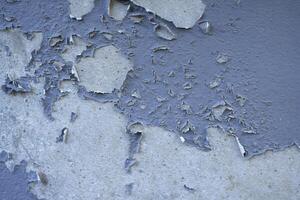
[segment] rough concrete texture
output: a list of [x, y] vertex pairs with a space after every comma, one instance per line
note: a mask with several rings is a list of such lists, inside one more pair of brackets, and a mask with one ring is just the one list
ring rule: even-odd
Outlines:
[[124, 18], [127, 14], [128, 8], [129, 10], [130, 5], [128, 3], [127, 5], [123, 3], [116, 0], [110, 0], [109, 3], [108, 11], [108, 15], [115, 19], [116, 20], [123, 20]]
[[[112, 20], [108, 14], [109, 1], [37, 1], [33, 0], [7, 1], [2, 0], [0, 6], [0, 30], [1, 57], [0, 79], [4, 85], [7, 74], [15, 73], [17, 79], [21, 76], [31, 83], [32, 89], [27, 93], [10, 93], [0, 89], [0, 150], [10, 153], [8, 158], [0, 154], [0, 197], [11, 199], [37, 199], [26, 191], [26, 184], [31, 181], [30, 190], [40, 199], [217, 199], [300, 199], [300, 181], [299, 136], [299, 67], [299, 1], [293, 0], [255, 1], [206, 1], [205, 16], [201, 16], [205, 5], [198, 0], [181, 6], [182, 1], [163, 1], [158, 6], [156, 1], [138, 1], [148, 4], [141, 7], [131, 4], [127, 14], [123, 21]], [[163, 24], [166, 28], [164, 34], [168, 33], [167, 39], [157, 35], [157, 28]], [[131, 129], [129, 125], [136, 122], [144, 124]], [[260, 155], [245, 160], [241, 155], [246, 156]], [[130, 171], [125, 166], [129, 158]], [[158, 17], [146, 10], [152, 10]], [[10, 171], [3, 167], [3, 161]], [[21, 162], [20, 168], [13, 168]], [[71, 14], [78, 20], [70, 19]], [[21, 187], [11, 187], [12, 183]], [[187, 10], [194, 13], [185, 14]]]
[[0, 79], [2, 83], [4, 82], [6, 75], [13, 78], [19, 78], [26, 75], [25, 67], [28, 65], [32, 57], [31, 53], [39, 49], [43, 38], [41, 33], [36, 33], [32, 34], [32, 38], [28, 39], [25, 34], [24, 34], [19, 30], [7, 30], [3, 31], [0, 31], [0, 57], [2, 65], [0, 72]]
[[[127, 156], [128, 141], [125, 134], [126, 124], [126, 119], [115, 110], [113, 105], [81, 100], [74, 93], [71, 83], [64, 83], [63, 89], [71, 91], [70, 95], [63, 98], [56, 106], [55, 121], [51, 122], [44, 116], [38, 99], [32, 96], [24, 103], [22, 98], [15, 97], [14, 101], [7, 101], [6, 108], [2, 108], [1, 113], [7, 113], [5, 118], [2, 114], [1, 125], [1, 148], [13, 153], [13, 161], [17, 163], [22, 160], [28, 160], [28, 169], [45, 172], [50, 183], [46, 186], [39, 183], [31, 190], [40, 198], [60, 200], [83, 199], [195, 199], [203, 198], [216, 199], [263, 199], [267, 198], [278, 199], [298, 199], [300, 195], [300, 180], [296, 178], [299, 174], [300, 158], [299, 149], [293, 148], [279, 152], [268, 152], [261, 156], [248, 160], [243, 159], [239, 153], [234, 138], [215, 129], [207, 129], [213, 150], [209, 152], [201, 152], [184, 145], [174, 134], [155, 127], [145, 127], [141, 151], [136, 157], [139, 162], [133, 169], [131, 174], [127, 174], [123, 167], [124, 161]], [[56, 139], [65, 126], [69, 129], [68, 143], [56, 143]], [[125, 184], [133, 183], [131, 196], [127, 196]], [[79, 116], [74, 123], [69, 122], [71, 112], [76, 112]], [[191, 192], [185, 189], [184, 185], [195, 190]], [[34, 106], [29, 112], [26, 108]]]
[[132, 64], [127, 58], [122, 55], [116, 47], [111, 45], [109, 46], [103, 47], [95, 50], [93, 57], [82, 58], [80, 62], [76, 66], [77, 70], [78, 68], [78, 73], [80, 81], [80, 85], [82, 84], [89, 91], [101, 93], [111, 93], [115, 89], [120, 89], [123, 83], [126, 78], [128, 71], [132, 70]]
[[87, 14], [93, 9], [94, 5], [94, 0], [69, 0], [70, 6], [70, 16], [71, 18], [75, 18], [77, 20], [82, 20], [83, 16]]

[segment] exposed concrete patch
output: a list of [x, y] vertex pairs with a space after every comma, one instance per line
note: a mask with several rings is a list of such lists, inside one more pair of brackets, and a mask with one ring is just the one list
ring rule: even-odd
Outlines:
[[[70, 94], [57, 103], [55, 115], [58, 120], [49, 123], [37, 105], [39, 100], [33, 95], [22, 105], [23, 98], [17, 96], [14, 101], [9, 101], [7, 94], [2, 101], [7, 102], [5, 107], [0, 105], [2, 115], [0, 130], [1, 135], [0, 148], [13, 154], [13, 160], [5, 163], [12, 167], [24, 159], [28, 161], [28, 170], [42, 171], [46, 176], [49, 184], [38, 183], [32, 190], [38, 197], [50, 200], [109, 199], [124, 199], [124, 194], [130, 194], [129, 199], [197, 199], [201, 198], [218, 199], [263, 199], [268, 198], [297, 200], [300, 196], [298, 175], [300, 167], [300, 156], [298, 148], [290, 148], [284, 151], [274, 153], [268, 152], [261, 156], [253, 159], [247, 160], [242, 159], [233, 137], [225, 135], [215, 128], [208, 129], [208, 136], [214, 151], [208, 152], [199, 151], [195, 155], [195, 150], [182, 144], [174, 133], [169, 132], [157, 127], [142, 127], [144, 138], [141, 142], [141, 153], [134, 155], [138, 162], [131, 174], [127, 175], [123, 168], [124, 160], [127, 156], [126, 150], [129, 146], [125, 135], [126, 121], [122, 115], [116, 112], [112, 104], [100, 104], [96, 102], [80, 100], [76, 95], [76, 91], [70, 81], [63, 85], [64, 91], [68, 90]], [[64, 127], [69, 127], [69, 138], [67, 143], [56, 143], [56, 138]], [[79, 114], [75, 122], [69, 122], [70, 113], [75, 111]], [[141, 127], [133, 127], [132, 132], [141, 132]], [[192, 193], [185, 189], [184, 185], [194, 189]], [[123, 189], [129, 183], [135, 187]], [[182, 163], [188, 163], [186, 168]]]
[[33, 33], [33, 38], [29, 39], [19, 30], [4, 30], [0, 32], [0, 58], [1, 62], [0, 75], [0, 79], [2, 83], [6, 79], [6, 74], [11, 78], [19, 78], [26, 75], [25, 67], [28, 65], [32, 57], [32, 51], [36, 51], [40, 48], [43, 37], [42, 33]]
[[131, 62], [121, 54], [117, 48], [111, 45], [109, 46], [103, 47], [95, 50], [94, 57], [90, 57], [82, 58], [80, 62], [76, 65], [82, 85], [85, 86], [88, 91], [103, 93], [111, 93], [115, 89], [120, 89], [124, 81], [129, 70], [130, 70], [134, 67]]
[[70, 16], [71, 18], [75, 18], [77, 20], [82, 20], [82, 17], [90, 12], [94, 7], [94, 0], [68, 0], [70, 4], [69, 9], [70, 7]]
[[128, 8], [129, 10], [130, 5], [128, 3], [127, 5], [117, 0], [109, 0], [108, 13], [109, 16], [116, 20], [123, 20], [127, 14]]
[[146, 0], [130, 0], [134, 3], [139, 6], [143, 7], [147, 10], [145, 11], [151, 12], [169, 21], [174, 23], [175, 26], [179, 28], [183, 28], [187, 29], [193, 27], [197, 20], [200, 19], [204, 12], [205, 8], [205, 4], [203, 4], [201, 0], [184, 0], [186, 1], [178, 0], [150, 0], [152, 1]]
[[[128, 142], [125, 134], [126, 124], [127, 123], [123, 116], [117, 112], [112, 104], [100, 104], [96, 102], [82, 100], [77, 96], [76, 91], [69, 83], [63, 85], [62, 88], [69, 91], [69, 94], [56, 103], [54, 116], [57, 120], [49, 122], [40, 108], [41, 104], [36, 95], [31, 95], [24, 104], [23, 98], [16, 96], [15, 101], [10, 101], [9, 96], [0, 93], [3, 97], [0, 106], [1, 115], [0, 124], [0, 151], [4, 150], [12, 153], [13, 159], [6, 163], [11, 168], [22, 160], [28, 161], [28, 168], [44, 174], [47, 179], [47, 182], [41, 180], [32, 190], [40, 198], [44, 198], [50, 200], [108, 199], [120, 196], [124, 193], [124, 188], [126, 177], [126, 173], [123, 167], [124, 161], [127, 156]], [[61, 133], [65, 126], [69, 130], [67, 143], [56, 143], [56, 139]], [[79, 116], [74, 122], [70, 122], [70, 114], [75, 111]]]
[[[268, 152], [258, 157], [247, 160], [241, 158], [234, 137], [227, 135], [216, 128], [208, 128], [208, 134], [213, 150], [209, 152], [200, 151], [196, 153], [190, 148], [182, 144], [175, 135], [160, 128], [154, 127], [144, 127], [144, 138], [142, 141], [141, 152], [136, 155], [139, 163], [132, 172], [132, 181], [135, 185], [132, 190], [132, 199], [223, 199], [227, 200], [250, 199], [254, 200], [265, 199], [287, 199], [296, 200], [300, 198], [300, 181], [297, 177], [300, 172], [300, 158], [299, 149], [292, 147], [280, 152]], [[193, 192], [186, 191], [184, 185], [194, 189]], [[147, 190], [149, 187], [154, 189]]]

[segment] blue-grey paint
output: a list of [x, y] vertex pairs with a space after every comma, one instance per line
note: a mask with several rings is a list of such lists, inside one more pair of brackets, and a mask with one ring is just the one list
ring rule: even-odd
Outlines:
[[4, 163], [5, 162], [0, 162], [0, 199], [3, 200], [37, 200], [37, 199], [29, 190], [28, 182], [33, 182], [29, 178], [30, 174], [26, 173], [26, 164], [27, 163], [23, 162], [15, 167], [13, 172], [10, 172], [6, 167]]
[[[69, 19], [68, 2], [59, 0], [22, 0], [11, 3], [4, 0], [0, 0], [0, 29], [13, 28], [19, 28], [25, 33], [37, 31], [43, 32], [44, 37], [41, 49], [32, 56], [34, 60], [43, 62], [42, 66], [36, 71], [35, 76], [46, 77], [44, 107], [45, 112], [49, 119], [53, 119], [51, 114], [53, 105], [63, 94], [58, 89], [59, 81], [73, 79], [70, 66], [61, 71], [57, 70], [51, 63], [55, 60], [63, 62], [60, 53], [70, 35], [77, 34], [93, 45], [81, 56], [90, 56], [95, 48], [112, 43], [123, 51], [134, 63], [134, 69], [128, 76], [123, 86], [120, 99], [116, 99], [117, 95], [101, 95], [88, 93], [80, 87], [78, 92], [81, 97], [98, 101], [114, 101], [121, 112], [132, 122], [138, 121], [148, 125], [162, 126], [181, 135], [186, 139], [186, 143], [204, 150], [210, 149], [205, 130], [209, 126], [220, 126], [236, 135], [250, 156], [262, 153], [269, 149], [279, 150], [294, 144], [300, 145], [299, 105], [300, 91], [300, 61], [299, 57], [300, 53], [300, 2], [296, 0], [275, 0], [271, 1], [245, 0], [238, 5], [233, 1], [207, 1], [207, 8], [202, 21], [209, 21], [212, 26], [212, 34], [204, 34], [198, 24], [190, 30], [176, 29], [173, 25], [147, 13], [142, 8], [132, 7], [129, 12], [136, 12], [143, 13], [146, 17], [144, 21], [136, 25], [127, 18], [121, 23], [116, 23], [107, 16], [104, 11], [107, 4], [96, 0], [94, 9], [80, 21]], [[153, 31], [154, 23], [163, 22], [168, 25], [176, 35], [176, 40], [168, 41], [158, 38]], [[228, 109], [218, 121], [210, 116], [213, 105], [219, 102], [227, 105], [232, 111]], [[53, 49], [49, 45], [49, 38], [61, 35], [65, 39]], [[180, 128], [187, 119], [196, 128], [185, 133], [180, 133]], [[114, 36], [113, 41], [106, 40], [100, 33], [104, 31], [113, 32]], [[220, 64], [215, 61], [219, 54], [225, 55], [229, 58], [228, 62]], [[159, 51], [153, 52], [153, 48], [162, 45], [168, 46], [170, 51]], [[214, 88], [208, 88], [209, 83], [217, 78], [221, 85]], [[179, 109], [181, 104], [187, 104], [191, 106], [191, 111]], [[141, 98], [131, 97], [132, 92], [138, 88]], [[246, 98], [245, 105], [241, 106], [238, 101], [242, 96]], [[11, 174], [3, 169], [0, 176], [7, 176]], [[119, 34], [115, 33], [118, 29], [125, 30], [126, 34]], [[89, 33], [96, 30], [96, 35], [90, 39]], [[167, 93], [170, 89], [174, 92], [174, 96]], [[13, 17], [13, 20], [5, 20], [5, 17]], [[193, 87], [184, 89], [184, 85]], [[145, 109], [141, 109], [141, 105], [145, 105]], [[228, 121], [231, 116], [235, 117]], [[6, 180], [4, 185], [9, 184]]]

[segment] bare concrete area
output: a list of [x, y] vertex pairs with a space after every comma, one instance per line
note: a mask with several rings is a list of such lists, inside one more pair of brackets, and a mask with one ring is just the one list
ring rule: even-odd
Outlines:
[[[296, 178], [299, 174], [300, 158], [299, 150], [295, 147], [279, 152], [268, 152], [261, 156], [249, 160], [242, 158], [239, 151], [234, 138], [214, 128], [207, 129], [213, 147], [213, 151], [207, 152], [198, 151], [183, 144], [174, 134], [157, 127], [146, 127], [140, 153], [135, 156], [138, 162], [132, 169], [132, 173], [127, 174], [123, 166], [127, 156], [128, 142], [126, 132], [126, 119], [114, 109], [113, 104], [102, 104], [91, 101], [80, 100], [76, 95], [71, 94], [60, 101], [55, 108], [55, 116], [58, 120], [51, 122], [43, 115], [40, 100], [32, 95], [27, 97], [25, 103], [23, 97], [13, 97], [13, 101], [1, 92], [2, 97], [1, 102], [1, 150], [13, 153], [13, 159], [6, 163], [9, 167], [23, 160], [28, 162], [27, 170], [41, 171], [46, 174], [49, 182], [46, 186], [40, 182], [32, 188], [32, 192], [39, 198], [43, 198], [51, 200], [94, 199], [195, 199], [203, 198], [208, 199], [291, 199], [298, 200], [300, 195], [300, 180]], [[65, 143], [57, 143], [56, 140], [65, 126], [69, 129], [68, 138]], [[70, 112], [76, 112], [79, 116], [72, 124], [70, 120]], [[67, 83], [61, 88], [71, 91], [73, 86]]]

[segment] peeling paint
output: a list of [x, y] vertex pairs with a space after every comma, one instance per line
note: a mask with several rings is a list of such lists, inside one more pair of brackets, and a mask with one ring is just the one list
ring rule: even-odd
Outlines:
[[[297, 65], [298, 61], [297, 40], [298, 33], [295, 6], [291, 3], [277, 10], [275, 15], [270, 16], [270, 7], [275, 8], [281, 3], [271, 5], [267, 2], [242, 2], [243, 7], [238, 7], [234, 2], [216, 2], [206, 8], [206, 14], [195, 28], [190, 28], [200, 19], [203, 6], [194, 6], [188, 16], [168, 14], [179, 10], [170, 10], [176, 3], [172, 2], [167, 6], [156, 6], [168, 13], [166, 18], [157, 11], [151, 10], [157, 17], [132, 3], [122, 23], [117, 22], [106, 15], [107, 7], [102, 1], [91, 1], [85, 14], [80, 13], [86, 9], [84, 5], [77, 4], [78, 20], [69, 19], [68, 2], [55, 0], [50, 3], [42, 1], [37, 3], [17, 1], [11, 3], [3, 2], [3, 16], [9, 16], [0, 20], [0, 39], [2, 43], [0, 55], [4, 64], [0, 72], [3, 85], [8, 73], [11, 80], [30, 79], [32, 86], [31, 92], [25, 95], [6, 95], [1, 90], [1, 119], [0, 134], [4, 135], [0, 148], [12, 152], [13, 158], [5, 162], [10, 167], [24, 159], [30, 163], [28, 168], [45, 173], [50, 184], [39, 182], [33, 191], [42, 198], [53, 199], [74, 199], [77, 194], [81, 199], [112, 198], [124, 193], [124, 184], [128, 182], [128, 178], [141, 173], [143, 167], [152, 167], [146, 155], [161, 158], [185, 149], [177, 158], [181, 163], [187, 161], [194, 162], [195, 149], [182, 146], [173, 146], [178, 141], [208, 152], [198, 152], [203, 164], [207, 156], [213, 160], [213, 155], [232, 150], [228, 155], [234, 154], [234, 146], [227, 147], [220, 144], [220, 150], [216, 153], [210, 141], [205, 126], [221, 126], [235, 136], [237, 145], [243, 156], [251, 157], [269, 150], [279, 150], [299, 144], [298, 107], [299, 82]], [[148, 144], [146, 129], [122, 136], [126, 129], [127, 120], [131, 122], [140, 122], [147, 126], [159, 126], [174, 133], [176, 139], [171, 141], [161, 135], [155, 137], [154, 143]], [[162, 196], [146, 193], [151, 197], [164, 199], [189, 198], [180, 194], [165, 194], [166, 189], [170, 184], [162, 184]], [[66, 126], [71, 134], [67, 144], [57, 144], [56, 139]], [[107, 192], [100, 193], [98, 187], [90, 187], [91, 183], [103, 183], [103, 191], [117, 191], [115, 196], [111, 197]], [[188, 182], [182, 182], [175, 191], [184, 191], [184, 183], [188, 187], [196, 185]], [[230, 162], [236, 162], [252, 171], [256, 169], [238, 162], [236, 157], [230, 157]], [[60, 187], [65, 181], [74, 188], [80, 188], [75, 192], [69, 188]], [[282, 32], [280, 28], [290, 23], [292, 31]], [[71, 82], [71, 90], [64, 90], [62, 85], [66, 82]], [[154, 166], [161, 169], [173, 160], [168, 157], [168, 162]], [[114, 174], [104, 178], [99, 171], [104, 171]], [[177, 29], [164, 20], [173, 22], [176, 27], [192, 29], [187, 30]], [[52, 121], [45, 119], [41, 110], [43, 105], [46, 116]], [[36, 84], [46, 84], [36, 92]], [[176, 20], [184, 20], [185, 25], [178, 25]], [[143, 191], [137, 182], [134, 190]], [[132, 170], [130, 175], [125, 173], [133, 166], [137, 170]], [[112, 179], [121, 185], [108, 184]], [[298, 184], [289, 179], [292, 188]], [[201, 190], [196, 190], [192, 195], [200, 195]], [[154, 156], [145, 150], [154, 147], [149, 152], [156, 152]], [[175, 169], [164, 171], [175, 173], [179, 166]], [[149, 179], [148, 171], [144, 169], [145, 177]], [[153, 29], [160, 30], [157, 38]], [[163, 142], [164, 147], [154, 148]], [[225, 166], [230, 165], [222, 160], [221, 164]], [[150, 12], [148, 6], [141, 6]], [[180, 7], [180, 12], [184, 11], [184, 7]], [[215, 106], [214, 102], [223, 102]], [[192, 13], [197, 13], [197, 20]], [[283, 191], [280, 196], [286, 197]], [[214, 27], [212, 35], [211, 23]], [[251, 10], [256, 10], [255, 16]], [[63, 165], [67, 170], [61, 169]]]
[[176, 36], [168, 26], [164, 24], [159, 24], [154, 27], [154, 30], [157, 36], [166, 40], [172, 40], [176, 39]]
[[150, 1], [144, 0], [130, 0], [134, 3], [145, 8], [148, 12], [151, 12], [169, 21], [173, 22], [175, 26], [179, 28], [183, 28], [187, 29], [193, 27], [197, 20], [200, 19], [204, 12], [206, 6], [202, 2], [201, 0], [189, 0], [185, 1], [177, 0], [163, 0], [165, 1], [155, 0]]

